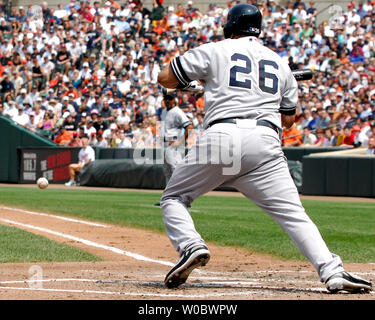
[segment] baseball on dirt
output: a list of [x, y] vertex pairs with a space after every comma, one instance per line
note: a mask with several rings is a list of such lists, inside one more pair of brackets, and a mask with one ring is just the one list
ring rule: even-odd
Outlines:
[[44, 189], [48, 187], [48, 183], [49, 184], [47, 179], [43, 177], [42, 177], [37, 180], [37, 184], [40, 189]]

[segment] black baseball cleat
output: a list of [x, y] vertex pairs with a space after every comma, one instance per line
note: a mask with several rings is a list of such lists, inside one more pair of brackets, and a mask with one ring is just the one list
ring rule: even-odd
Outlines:
[[353, 275], [345, 271], [334, 274], [325, 283], [327, 288], [330, 293], [336, 293], [340, 291], [346, 291], [351, 293], [355, 293], [368, 292], [372, 289], [372, 283], [361, 278]]
[[182, 254], [175, 267], [173, 267], [167, 275], [164, 281], [166, 288], [176, 288], [182, 284], [186, 282], [187, 278], [194, 269], [207, 264], [210, 258], [210, 253], [208, 249], [205, 245], [199, 244], [195, 244], [187, 247]]
[[160, 207], [160, 203], [157, 203], [153, 205], [156, 207]]

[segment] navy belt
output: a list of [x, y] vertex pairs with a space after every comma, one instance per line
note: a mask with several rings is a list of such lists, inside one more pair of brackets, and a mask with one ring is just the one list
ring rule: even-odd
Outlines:
[[[276, 131], [277, 134], [279, 134], [279, 130], [277, 126], [266, 120], [257, 120], [257, 125], [262, 126], [268, 127]], [[237, 119], [235, 118], [228, 118], [226, 119], [220, 119], [212, 121], [208, 126], [208, 128], [214, 125], [214, 124], [223, 123], [228, 123], [235, 124], [237, 123]]]

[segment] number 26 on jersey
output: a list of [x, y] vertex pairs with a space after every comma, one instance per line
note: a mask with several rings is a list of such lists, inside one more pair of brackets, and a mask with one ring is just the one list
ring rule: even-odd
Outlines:
[[[245, 66], [241, 65], [234, 65], [230, 70], [230, 78], [229, 85], [233, 87], [238, 87], [250, 89], [252, 88], [252, 83], [250, 79], [246, 79], [241, 81], [236, 78], [238, 73], [246, 75], [252, 73], [252, 67], [251, 60], [245, 55], [236, 53], [231, 56], [231, 61], [237, 62], [238, 61], [244, 61]], [[259, 88], [264, 92], [272, 94], [276, 94], [278, 90], [278, 83], [279, 79], [275, 74], [265, 71], [265, 67], [268, 66], [272, 67], [278, 71], [279, 67], [276, 62], [268, 60], [260, 60], [258, 64], [259, 72]], [[267, 86], [266, 84], [266, 79], [269, 79]]]

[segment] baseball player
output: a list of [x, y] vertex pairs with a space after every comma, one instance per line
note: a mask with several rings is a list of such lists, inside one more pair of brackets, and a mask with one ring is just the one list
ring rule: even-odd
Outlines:
[[187, 116], [176, 104], [176, 99], [173, 95], [164, 93], [164, 98], [163, 100], [167, 111], [163, 126], [164, 152], [164, 166], [163, 168], [167, 184], [176, 166], [185, 156], [185, 142], [188, 136], [190, 130], [194, 129], [192, 123]]
[[[162, 138], [164, 142], [164, 161], [163, 170], [167, 184], [178, 162], [182, 161], [185, 155], [185, 143], [189, 134], [189, 130], [193, 130], [194, 128], [191, 122], [186, 115], [176, 104], [176, 99], [173, 94], [168, 94], [163, 88], [163, 103], [165, 104], [166, 112], [162, 117], [162, 127], [161, 125]], [[160, 203], [156, 203], [155, 206], [160, 206]]]
[[[174, 247], [179, 253], [180, 257], [177, 263], [166, 276], [165, 285], [169, 288], [174, 288], [184, 283], [193, 269], [204, 265], [210, 260], [210, 252], [201, 236], [196, 230], [192, 219], [187, 209], [197, 197], [221, 185], [227, 185], [235, 188], [256, 204], [280, 224], [304, 256], [310, 261], [317, 271], [320, 278], [330, 292], [345, 290], [350, 292], [371, 291], [372, 284], [345, 271], [340, 257], [330, 252], [315, 225], [307, 215], [300, 201], [298, 192], [289, 172], [286, 160], [281, 149], [280, 137], [282, 127], [290, 128], [294, 123], [298, 91], [297, 83], [288, 65], [275, 53], [257, 41], [261, 31], [262, 17], [257, 7], [247, 4], [238, 4], [229, 11], [224, 30], [225, 40], [206, 44], [190, 50], [183, 55], [176, 58], [163, 68], [158, 77], [158, 83], [167, 88], [184, 89], [193, 80], [200, 80], [205, 86], [205, 117], [204, 122], [205, 132], [198, 140], [195, 146], [176, 167], [161, 198], [161, 205], [166, 231]], [[228, 157], [220, 158], [221, 154], [233, 154], [232, 163], [228, 166]]]

